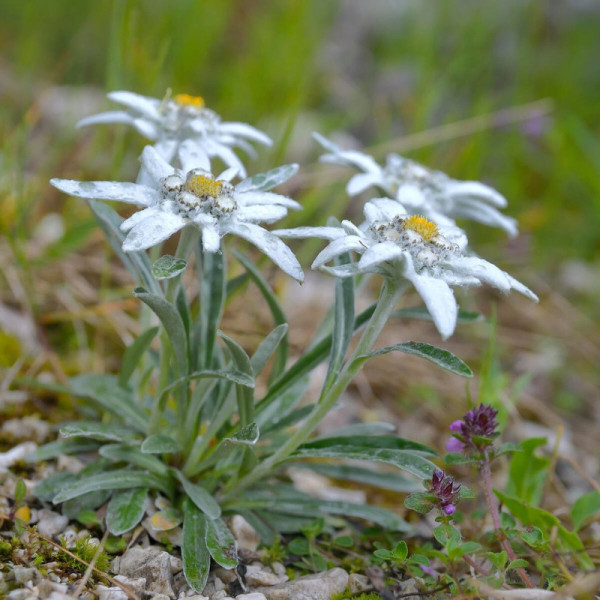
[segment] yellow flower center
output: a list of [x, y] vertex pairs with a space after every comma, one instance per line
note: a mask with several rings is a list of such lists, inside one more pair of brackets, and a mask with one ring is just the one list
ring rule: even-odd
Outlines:
[[187, 190], [191, 192], [198, 197], [210, 197], [217, 198], [221, 192], [222, 182], [218, 181], [211, 177], [204, 175], [194, 175], [188, 178], [186, 185]]
[[205, 103], [203, 98], [199, 96], [194, 96], [187, 94], [178, 94], [173, 97], [173, 101], [177, 104], [181, 106], [187, 106], [199, 109], [204, 107]]
[[438, 235], [438, 226], [424, 217], [414, 215], [403, 220], [402, 225], [402, 230], [411, 230], [417, 232], [425, 241], [429, 242]]

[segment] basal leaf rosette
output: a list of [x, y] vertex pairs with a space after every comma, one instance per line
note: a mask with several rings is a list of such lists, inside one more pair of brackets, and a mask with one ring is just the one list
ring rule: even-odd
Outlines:
[[198, 153], [210, 158], [216, 157], [220, 159], [229, 167], [237, 168], [241, 176], [246, 176], [244, 165], [231, 148], [239, 147], [254, 157], [255, 152], [250, 142], [256, 142], [268, 146], [273, 143], [268, 136], [259, 130], [245, 123], [237, 122], [223, 122], [217, 113], [207, 108], [202, 97], [183, 94], [168, 96], [161, 100], [126, 91], [115, 91], [108, 94], [109, 99], [123, 106], [124, 110], [108, 111], [79, 120], [78, 126], [109, 123], [130, 125], [148, 139], [154, 141], [157, 152], [169, 163], [177, 159], [184, 165], [186, 151], [183, 146], [186, 142]]
[[140, 210], [121, 223], [121, 230], [127, 233], [122, 248], [127, 252], [142, 251], [163, 242], [186, 226], [196, 227], [201, 231], [203, 248], [207, 253], [220, 251], [221, 238], [228, 234], [234, 234], [255, 245], [285, 272], [299, 281], [303, 281], [303, 272], [293, 252], [278, 238], [257, 223], [272, 223], [286, 216], [288, 209], [299, 209], [300, 205], [290, 198], [267, 191], [291, 177], [297, 170], [297, 165], [286, 165], [247, 179], [234, 186], [231, 181], [239, 171], [231, 167], [215, 178], [210, 171], [208, 161], [195, 151], [191, 144], [184, 145], [183, 169], [176, 169], [167, 163], [154, 147], [146, 146], [141, 156], [142, 170], [148, 174], [148, 184], [104, 181], [86, 182], [52, 178], [51, 185], [68, 194], [85, 199], [114, 200], [139, 206]]
[[[338, 277], [345, 278], [364, 273], [377, 273], [401, 286], [403, 282], [410, 282], [421, 296], [438, 330], [444, 339], [449, 337], [455, 329], [458, 307], [451, 287], [473, 287], [486, 283], [504, 292], [515, 290], [537, 302], [537, 296], [521, 283], [488, 261], [466, 253], [467, 239], [463, 231], [453, 226], [440, 226], [421, 216], [410, 216], [399, 203], [390, 199], [380, 198], [367, 203], [364, 208], [366, 221], [360, 228], [348, 221], [343, 221], [340, 227], [304, 227], [273, 232], [283, 237], [294, 238], [316, 237], [330, 240], [329, 245], [317, 256], [312, 265], [314, 269], [320, 268]], [[361, 255], [357, 262], [333, 266], [326, 265], [348, 251]]]

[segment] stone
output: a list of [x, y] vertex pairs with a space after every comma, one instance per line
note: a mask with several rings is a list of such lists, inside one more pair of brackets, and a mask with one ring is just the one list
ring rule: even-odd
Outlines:
[[222, 600], [228, 596], [227, 592], [224, 589], [216, 591], [211, 597], [211, 600]]
[[250, 593], [243, 594], [236, 596], [236, 600], [267, 600], [264, 594], [259, 592], [254, 592]]
[[9, 471], [7, 469], [19, 461], [23, 460], [33, 453], [37, 449], [37, 445], [33, 442], [23, 442], [4, 453], [0, 453], [0, 473]]
[[254, 591], [264, 594], [267, 600], [329, 600], [332, 595], [344, 591], [347, 585], [349, 576], [347, 572], [340, 568], [334, 568], [325, 572], [303, 576], [288, 582], [279, 584], [269, 587], [261, 587]]
[[164, 594], [172, 598], [176, 596], [173, 587], [173, 576], [171, 568], [170, 554], [157, 548], [152, 547], [144, 549], [139, 547], [132, 547], [121, 558], [119, 565], [119, 575], [124, 575], [133, 578], [146, 578], [146, 587], [145, 591], [157, 594]]
[[128, 600], [127, 594], [117, 586], [113, 587], [107, 587], [102, 585], [98, 585], [95, 590], [98, 596], [98, 600]]
[[73, 600], [73, 596], [61, 592], [55, 591], [48, 596], [46, 600]]
[[402, 581], [398, 584], [398, 588], [402, 594], [414, 594], [417, 598], [421, 597], [419, 594], [420, 591], [414, 578], [410, 578]]
[[220, 567], [215, 570], [215, 574], [220, 580], [226, 584], [230, 584], [237, 579], [237, 575], [235, 569], [227, 569]]
[[253, 586], [270, 586], [285, 582], [289, 579], [286, 575], [280, 576], [268, 571], [262, 566], [248, 566], [245, 574], [245, 578], [248, 583]]
[[77, 474], [80, 471], [85, 467], [85, 463], [76, 457], [64, 454], [58, 457], [56, 467], [58, 471], [65, 471], [73, 474]]
[[7, 597], [10, 600], [37, 600], [37, 597], [29, 589], [25, 588], [20, 588], [11, 591]]
[[353, 573], [349, 575], [347, 587], [351, 594], [357, 594], [362, 592], [369, 591], [373, 589], [373, 587], [368, 577], [360, 574]]
[[38, 443], [43, 443], [47, 437], [49, 432], [49, 423], [36, 417], [29, 416], [22, 418], [16, 418], [7, 420], [2, 426], [2, 433], [16, 440], [23, 439], [32, 440]]
[[251, 525], [240, 515], [234, 515], [231, 519], [229, 524], [231, 531], [235, 538], [239, 548], [255, 552], [260, 542], [260, 537]]
[[130, 578], [123, 575], [116, 575], [114, 578], [115, 580], [124, 585], [129, 587], [138, 592], [144, 592], [146, 587], [146, 577]]
[[272, 569], [275, 574], [281, 576], [286, 575], [286, 567], [280, 562], [274, 562], [271, 566]]
[[170, 558], [170, 563], [171, 571], [174, 575], [182, 571], [183, 568], [182, 561], [180, 558], [171, 555]]
[[54, 538], [57, 534], [62, 533], [67, 526], [69, 521], [68, 517], [47, 509], [42, 509], [38, 511], [38, 524], [37, 529], [39, 533], [48, 538]]
[[43, 579], [37, 584], [38, 593], [41, 598], [46, 598], [50, 596], [53, 592], [57, 592], [65, 594], [67, 592], [68, 586], [64, 584], [56, 583], [48, 579]]
[[36, 568], [30, 567], [15, 566], [12, 570], [13, 580], [18, 584], [26, 585], [26, 583], [35, 581], [38, 576], [38, 572]]

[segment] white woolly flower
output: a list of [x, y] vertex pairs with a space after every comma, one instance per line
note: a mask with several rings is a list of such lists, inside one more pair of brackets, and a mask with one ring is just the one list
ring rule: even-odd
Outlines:
[[[218, 114], [204, 106], [203, 98], [181, 94], [161, 100], [126, 91], [116, 91], [108, 94], [108, 98], [124, 106], [125, 110], [110, 111], [87, 117], [77, 123], [78, 127], [101, 123], [121, 123], [131, 125], [146, 138], [156, 142], [155, 147], [158, 152], [167, 162], [172, 163], [176, 157], [182, 166], [186, 159], [186, 154], [191, 148], [194, 152], [204, 154], [209, 158], [218, 157], [229, 167], [236, 167], [243, 178], [246, 174], [244, 166], [231, 147], [240, 147], [253, 157], [255, 153], [249, 141], [271, 146], [272, 142], [268, 136], [250, 125], [238, 122], [222, 122]], [[183, 142], [188, 142], [187, 147], [182, 147]]]
[[321, 156], [320, 161], [358, 168], [363, 172], [353, 176], [347, 184], [347, 193], [352, 196], [359, 194], [371, 186], [375, 186], [402, 204], [410, 214], [419, 214], [439, 224], [454, 224], [453, 219], [466, 218], [486, 225], [503, 228], [512, 238], [518, 233], [516, 220], [503, 214], [498, 210], [507, 206], [507, 200], [493, 188], [476, 181], [461, 181], [453, 179], [440, 171], [432, 170], [418, 163], [395, 154], [387, 154], [385, 167], [381, 167], [371, 156], [358, 151], [347, 151], [340, 148], [316, 132], [313, 137], [330, 153]]
[[[366, 203], [364, 210], [366, 222], [360, 229], [348, 221], [343, 221], [340, 227], [303, 227], [285, 230], [274, 230], [275, 235], [290, 238], [301, 238], [314, 237], [330, 240], [329, 244], [314, 260], [311, 268], [321, 268], [339, 277], [348, 277], [361, 273], [377, 273], [397, 282], [404, 280], [410, 281], [422, 298], [436, 326], [443, 338], [450, 336], [455, 328], [458, 308], [451, 286], [471, 287], [487, 283], [506, 293], [513, 289], [536, 301], [538, 297], [526, 287], [508, 274], [484, 259], [464, 254], [467, 243], [466, 235], [458, 228], [451, 226], [440, 226], [421, 216], [409, 216], [398, 202], [382, 197]], [[362, 255], [357, 262], [329, 267], [324, 265], [346, 252], [355, 252]]]
[[125, 182], [83, 182], [61, 179], [51, 179], [52, 186], [70, 195], [90, 199], [114, 200], [144, 207], [122, 222], [121, 230], [128, 233], [122, 245], [125, 251], [142, 251], [164, 241], [187, 225], [197, 226], [201, 231], [203, 247], [208, 252], [219, 252], [221, 238], [227, 234], [234, 234], [255, 245], [284, 271], [299, 281], [303, 281], [303, 272], [294, 254], [278, 237], [256, 223], [272, 223], [287, 215], [288, 209], [297, 209], [301, 206], [290, 198], [267, 191], [291, 178], [299, 170], [297, 165], [285, 165], [242, 181], [235, 186], [230, 183], [238, 171], [231, 168], [214, 178], [203, 163], [193, 166], [188, 161], [182, 170], [175, 169], [164, 160], [152, 146], [145, 146], [141, 158], [142, 166], [152, 181], [151, 185]]

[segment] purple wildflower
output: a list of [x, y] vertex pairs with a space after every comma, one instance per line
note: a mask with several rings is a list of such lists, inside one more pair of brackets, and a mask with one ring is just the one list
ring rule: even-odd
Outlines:
[[466, 449], [482, 451], [484, 447], [490, 444], [483, 444], [479, 441], [477, 442], [472, 438], [490, 438], [496, 436], [496, 429], [498, 426], [497, 418], [498, 411], [489, 405], [482, 404], [469, 411], [464, 415], [462, 420], [454, 421], [449, 427], [454, 434], [447, 444], [446, 449], [451, 452], [460, 452]]
[[453, 478], [445, 475], [443, 471], [434, 471], [430, 487], [430, 491], [439, 501], [441, 510], [447, 515], [452, 515], [455, 511], [455, 505], [458, 500], [458, 495], [460, 491], [461, 485], [455, 482]]
[[451, 437], [446, 444], [446, 449], [448, 452], [459, 453], [463, 451], [465, 447], [465, 444], [455, 437]]

